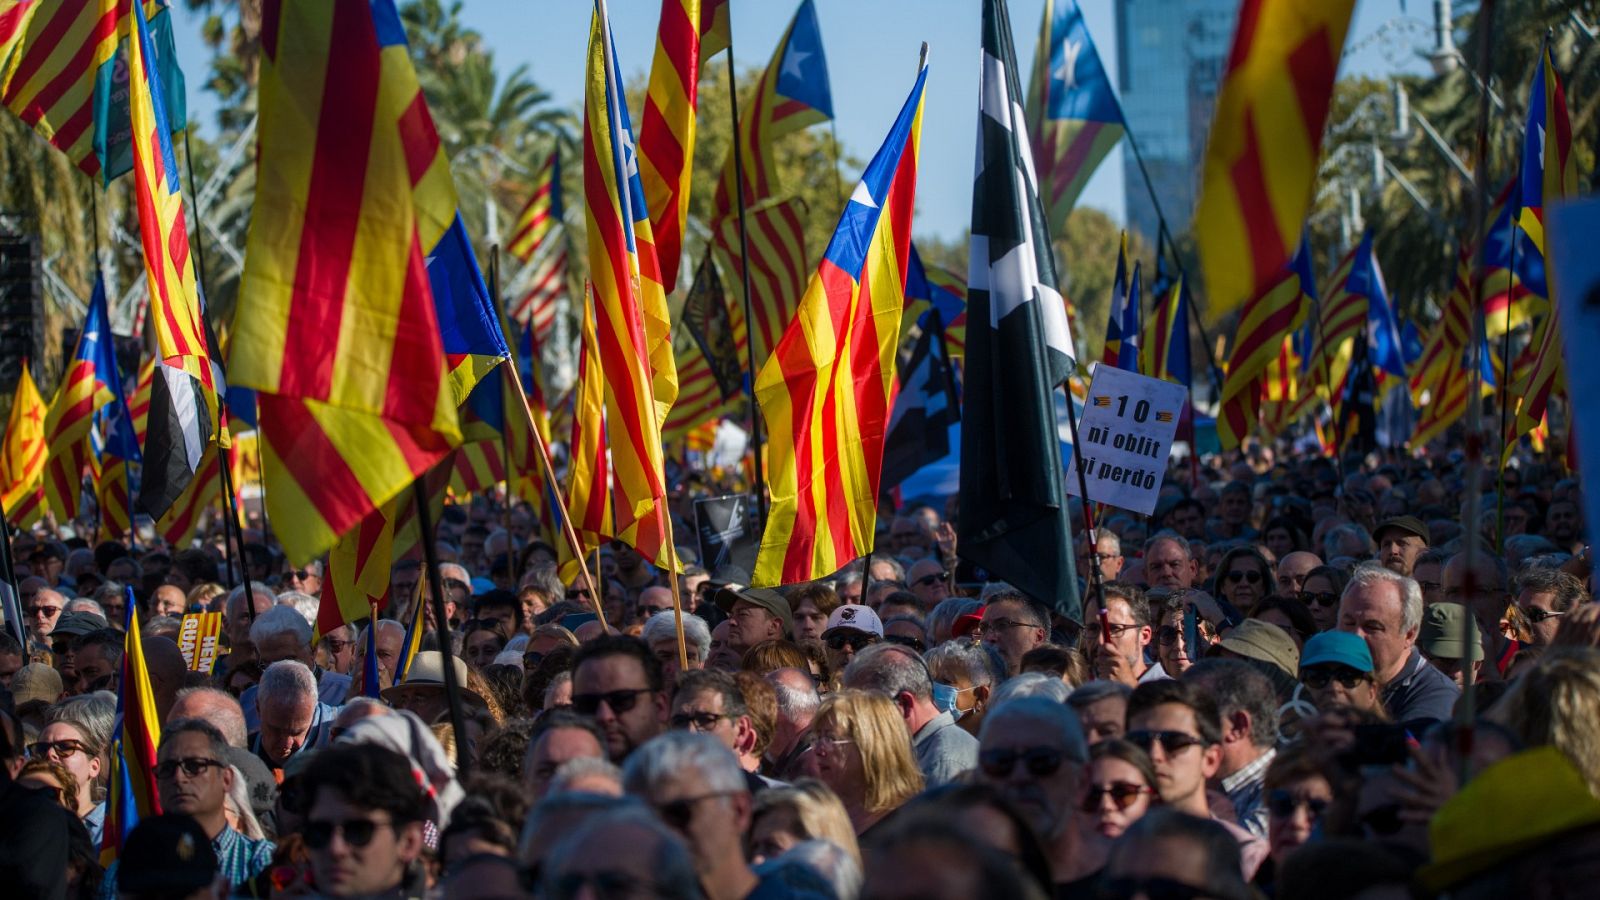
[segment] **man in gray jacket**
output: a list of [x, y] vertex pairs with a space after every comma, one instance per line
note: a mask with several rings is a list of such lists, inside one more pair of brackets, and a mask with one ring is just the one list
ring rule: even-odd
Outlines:
[[887, 697], [896, 704], [906, 724], [916, 758], [929, 787], [936, 787], [975, 767], [977, 762], [978, 742], [972, 735], [956, 726], [952, 714], [938, 709], [933, 700], [933, 683], [925, 661], [909, 647], [884, 643], [870, 646], [857, 653], [853, 662], [846, 668], [843, 678], [845, 687], [877, 693]]

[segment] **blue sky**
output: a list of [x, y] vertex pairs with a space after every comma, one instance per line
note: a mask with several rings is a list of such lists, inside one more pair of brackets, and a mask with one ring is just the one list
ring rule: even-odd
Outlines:
[[[958, 235], [968, 225], [975, 135], [980, 4], [975, 0], [815, 0], [829, 66], [838, 135], [848, 151], [864, 161], [877, 149], [913, 83], [920, 42], [930, 43], [930, 72], [925, 106], [915, 231], [948, 238]], [[503, 72], [527, 62], [534, 80], [568, 108], [580, 110], [585, 49], [591, 4], [583, 0], [464, 0], [464, 23], [482, 33]], [[1426, 68], [1408, 51], [1429, 41], [1425, 26], [1431, 15], [1426, 0], [1360, 0], [1346, 47], [1354, 48], [1345, 61], [1343, 73], [1378, 76]], [[764, 66], [799, 0], [733, 0], [734, 51], [740, 68]], [[628, 77], [649, 70], [661, 0], [608, 0], [621, 67]], [[203, 135], [214, 129], [215, 98], [201, 90], [209, 54], [199, 39], [200, 17], [175, 6], [179, 58], [188, 76], [190, 113]], [[1089, 184], [1079, 204], [1103, 209], [1122, 220], [1122, 153], [1112, 153]], [[1117, 75], [1112, 0], [1081, 0], [1091, 34], [1114, 82]], [[1037, 36], [1044, 0], [1012, 0], [1010, 6], [1020, 64], [1029, 65]], [[702, 114], [727, 115], [719, 103]], [[1396, 39], [1373, 38], [1379, 28]], [[727, 65], [720, 55], [711, 64]]]

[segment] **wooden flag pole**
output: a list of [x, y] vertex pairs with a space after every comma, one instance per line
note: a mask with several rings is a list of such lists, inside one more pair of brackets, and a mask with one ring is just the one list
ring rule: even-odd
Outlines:
[[463, 780], [469, 773], [471, 760], [468, 752], [461, 689], [454, 666], [454, 657], [449, 624], [445, 611], [437, 548], [432, 529], [431, 514], [425, 494], [418, 479], [411, 484], [422, 540], [427, 579], [442, 663], [444, 685], [447, 696], [451, 726], [456, 739], [456, 776]]
[[667, 542], [669, 569], [668, 574], [673, 602], [674, 612], [675, 632], [678, 645], [680, 672], [688, 670], [687, 650], [683, 622], [683, 612], [679, 572], [680, 564], [675, 543], [671, 512], [664, 497], [659, 500], [658, 512], [662, 517]]
[[588, 585], [595, 610], [603, 627], [606, 623], [600, 600], [601, 594], [585, 560], [583, 547], [572, 524], [571, 517], [566, 507], [566, 500], [555, 487], [558, 483], [552, 460], [543, 435], [537, 427], [517, 367], [513, 364], [510, 369], [514, 385], [520, 398], [518, 405], [525, 415], [532, 442], [536, 446], [544, 473], [560, 517], [563, 532], [578, 562], [584, 583]]

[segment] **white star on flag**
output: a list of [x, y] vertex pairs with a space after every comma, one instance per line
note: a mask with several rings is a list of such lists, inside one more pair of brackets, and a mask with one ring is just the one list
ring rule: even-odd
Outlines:
[[1064, 89], [1070, 91], [1077, 87], [1076, 72], [1078, 60], [1083, 48], [1083, 41], [1073, 41], [1069, 39], [1062, 42], [1063, 63], [1057, 71], [1057, 76], [1063, 81]]
[[783, 73], [798, 78], [804, 78], [801, 64], [804, 59], [812, 55], [811, 51], [803, 50], [792, 46], [786, 55], [783, 67]]
[[880, 205], [872, 196], [864, 180], [858, 182], [851, 196], [851, 201], [872, 208], [876, 208]]

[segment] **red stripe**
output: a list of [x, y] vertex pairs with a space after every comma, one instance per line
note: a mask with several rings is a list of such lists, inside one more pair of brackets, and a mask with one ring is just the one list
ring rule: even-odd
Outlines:
[[1075, 179], [1087, 161], [1099, 132], [1106, 126], [1102, 123], [1086, 120], [1069, 145], [1066, 154], [1053, 168], [1056, 177], [1052, 178], [1052, 201], [1058, 201]]
[[426, 267], [426, 260], [414, 229], [411, 235], [406, 279], [401, 292], [397, 317], [402, 326], [396, 330], [393, 340], [384, 410], [384, 416], [400, 423], [431, 428], [444, 361]]
[[1337, 65], [1327, 28], [1323, 26], [1308, 36], [1288, 55], [1287, 64], [1305, 130], [1305, 137], [1314, 158], [1321, 143], [1323, 128], [1330, 102]]
[[363, 195], [381, 76], [380, 52], [369, 8], [363, 3], [340, 3], [333, 6], [322, 100], [313, 152], [313, 163], [302, 223], [293, 301], [289, 310], [284, 344], [295, 352], [280, 374], [279, 393], [324, 400], [330, 392], [357, 230], [363, 218]]
[[1281, 270], [1287, 257], [1283, 236], [1278, 230], [1268, 185], [1253, 111], [1248, 109], [1244, 113], [1243, 133], [1244, 149], [1240, 157], [1231, 167], [1230, 175], [1248, 236], [1254, 284], [1266, 284]]
[[397, 123], [401, 145], [405, 153], [412, 186], [418, 185], [439, 155], [440, 141], [430, 116], [423, 93], [419, 89]]
[[[95, 46], [99, 37], [111, 33], [116, 28], [116, 11], [111, 9], [94, 22], [78, 48], [56, 76], [40, 90], [28, 98], [28, 109], [20, 115], [32, 125], [91, 68]], [[57, 5], [46, 26], [27, 42], [28, 51], [21, 60], [9, 83], [20, 89], [34, 79], [65, 39], [68, 31], [89, 11], [86, 1], [74, 7], [66, 2]], [[9, 93], [5, 100], [10, 105], [18, 96]]]
[[352, 471], [348, 462], [331, 442], [300, 401], [263, 392], [259, 397], [259, 415], [263, 433], [287, 471], [307, 496], [315, 498], [314, 512], [323, 519], [335, 534], [345, 533], [374, 508], [373, 500]]
[[1262, 12], [1267, 0], [1243, 0], [1239, 9], [1234, 41], [1228, 58], [1227, 73], [1230, 73], [1241, 66], [1254, 48], [1255, 34]]

